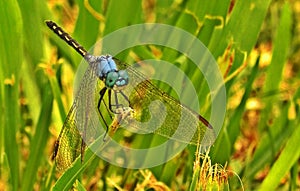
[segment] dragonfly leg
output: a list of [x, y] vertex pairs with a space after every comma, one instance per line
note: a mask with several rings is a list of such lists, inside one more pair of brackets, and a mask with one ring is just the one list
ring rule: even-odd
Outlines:
[[131, 105], [129, 99], [124, 93], [123, 91], [120, 91], [121, 94], [128, 103], [129, 107], [131, 107]]
[[[111, 105], [111, 89], [109, 92], [109, 107], [112, 113], [113, 111], [114, 114], [118, 114], [117, 110], [120, 106], [121, 107], [123, 106], [119, 104], [118, 99], [117, 93], [118, 92], [114, 91], [115, 102], [114, 106], [112, 103]], [[116, 106], [116, 110], [112, 110], [114, 109], [111, 107]]]
[[[108, 106], [105, 101], [104, 99], [103, 101], [102, 101], [107, 111], [111, 111], [110, 110]], [[108, 112], [109, 116], [112, 121], [113, 117], [111, 113], [112, 112]]]
[[[115, 104], [112, 104], [111, 97], [112, 97], [111, 94], [111, 90], [108, 91], [109, 99], [109, 109], [112, 113], [116, 114], [120, 114], [124, 113], [121, 111], [120, 113], [120, 110], [117, 110], [120, 108], [124, 110], [125, 108], [122, 103], [121, 105], [118, 100], [118, 95], [116, 94], [120, 93], [129, 104], [129, 100], [127, 96], [121, 91], [114, 91], [114, 94]], [[117, 108], [114, 111], [113, 106]]]
[[102, 101], [107, 89], [105, 86], [104, 88], [100, 90], [99, 95], [100, 93], [100, 96], [97, 107], [99, 113], [101, 118], [102, 118], [103, 121], [106, 127], [106, 132], [104, 136], [105, 137], [108, 131], [108, 125], [105, 120], [100, 110], [101, 101]]
[[109, 109], [112, 113], [117, 114], [119, 114], [115, 111], [117, 110], [113, 110], [113, 106], [117, 106], [115, 107], [118, 108], [121, 106], [118, 104], [117, 92], [114, 91], [115, 99], [115, 103], [117, 104], [112, 104], [111, 98], [112, 96], [111, 95], [111, 91], [109, 88], [108, 92], [109, 100]]

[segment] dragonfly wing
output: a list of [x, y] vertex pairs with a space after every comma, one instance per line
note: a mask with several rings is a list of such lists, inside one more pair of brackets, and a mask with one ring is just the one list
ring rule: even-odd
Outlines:
[[183, 105], [177, 100], [158, 88], [140, 72], [131, 67], [127, 67], [127, 71], [129, 76], [129, 83], [124, 92], [129, 97], [130, 107], [134, 109], [134, 114], [132, 118], [129, 117], [124, 120], [123, 126], [139, 133], [154, 133], [180, 142], [193, 144], [195, 145], [200, 144], [203, 146], [210, 146], [215, 140], [216, 136], [214, 130], [209, 123], [201, 116], [184, 105]]
[[[99, 115], [97, 112], [97, 103], [99, 98], [98, 85], [99, 85], [98, 81], [100, 81], [96, 74], [97, 70], [97, 64], [100, 64], [96, 62], [94, 63], [89, 63], [89, 66], [84, 75], [81, 81], [79, 89], [76, 95], [76, 100], [75, 98], [76, 106], [76, 116], [75, 116], [77, 128], [80, 134], [84, 140], [87, 145], [93, 142], [100, 134], [102, 129], [99, 119]], [[99, 82], [102, 83], [104, 82]]]
[[55, 147], [54, 155], [57, 166], [58, 169], [63, 170], [64, 170], [71, 166], [72, 162], [80, 155], [81, 139], [80, 133], [76, 127], [75, 114], [76, 116], [76, 106], [74, 102], [68, 114], [61, 131], [57, 141]]
[[[95, 107], [95, 102], [97, 98], [95, 98], [96, 92], [95, 92], [98, 79], [95, 72], [96, 63], [91, 63], [87, 69], [83, 77], [78, 90], [72, 106], [68, 114], [61, 131], [55, 147], [54, 155], [57, 165], [58, 169], [64, 170], [69, 167], [76, 158], [81, 154], [83, 160], [83, 152], [85, 148], [85, 144], [89, 144], [99, 136], [100, 123], [98, 117]], [[86, 143], [82, 145], [82, 137]]]

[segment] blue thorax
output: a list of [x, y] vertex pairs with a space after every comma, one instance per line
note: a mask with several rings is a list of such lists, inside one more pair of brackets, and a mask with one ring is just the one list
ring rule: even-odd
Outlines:
[[103, 80], [107, 88], [116, 89], [116, 90], [120, 89], [128, 84], [129, 79], [128, 74], [125, 70], [120, 70], [119, 72], [116, 64], [111, 55], [103, 55], [98, 57], [97, 58], [97, 69], [96, 67], [97, 72], [97, 76], [102, 80]]

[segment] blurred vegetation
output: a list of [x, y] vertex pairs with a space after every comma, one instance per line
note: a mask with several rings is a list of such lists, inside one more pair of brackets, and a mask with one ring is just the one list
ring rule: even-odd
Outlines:
[[[300, 2], [296, 0], [285, 1], [281, 0], [258, 0], [244, 1], [240, 0], [208, 1], [139, 1], [77, 0], [25, 1], [9, 0], [0, 2], [0, 66], [0, 103], [1, 107], [0, 150], [0, 190], [59, 190], [68, 189], [73, 186], [80, 190], [196, 190], [204, 189], [243, 190], [300, 190], [299, 166], [300, 113], [300, 71]], [[73, 91], [73, 78], [81, 59], [79, 55], [53, 34], [44, 24], [44, 20], [53, 20], [58, 23], [86, 48], [90, 47], [101, 37], [120, 28], [133, 24], [151, 22], [164, 23], [184, 29], [198, 38], [206, 45], [216, 59], [223, 74], [227, 93], [227, 111], [223, 127], [214, 145], [207, 156], [195, 156], [196, 147], [190, 145], [178, 156], [163, 165], [149, 169], [138, 170], [126, 169], [114, 166], [92, 155], [91, 151], [87, 150], [84, 164], [77, 161], [72, 168], [63, 173], [57, 172], [51, 158], [53, 146], [68, 111], [72, 103]], [[171, 57], [167, 48], [162, 54]], [[141, 59], [145, 56], [135, 52]]]

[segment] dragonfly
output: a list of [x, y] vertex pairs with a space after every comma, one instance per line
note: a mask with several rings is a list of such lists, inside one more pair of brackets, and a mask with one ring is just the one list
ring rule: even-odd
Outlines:
[[[118, 126], [122, 126], [134, 129], [139, 133], [153, 133], [167, 138], [186, 143], [196, 145], [206, 145], [210, 146], [215, 140], [215, 132], [211, 124], [202, 116], [189, 108], [159, 88], [142, 73], [129, 65], [109, 55], [94, 56], [89, 52], [53, 21], [46, 21], [46, 25], [58, 36], [79, 53], [84, 59], [88, 63], [88, 67], [80, 83], [79, 87], [58, 138], [55, 143], [53, 155], [52, 157], [56, 162], [58, 168], [63, 170], [71, 166], [71, 165], [80, 154], [83, 162], [86, 145], [96, 140], [99, 135], [98, 129], [102, 126], [99, 121], [101, 120], [106, 128], [106, 133], [112, 128], [116, 130]], [[105, 120], [104, 111], [106, 111], [110, 117], [116, 116], [111, 124]], [[179, 124], [183, 127], [179, 133], [175, 133]], [[104, 95], [107, 95], [108, 103], [107, 105], [104, 99]], [[141, 123], [150, 120], [150, 123]]]

